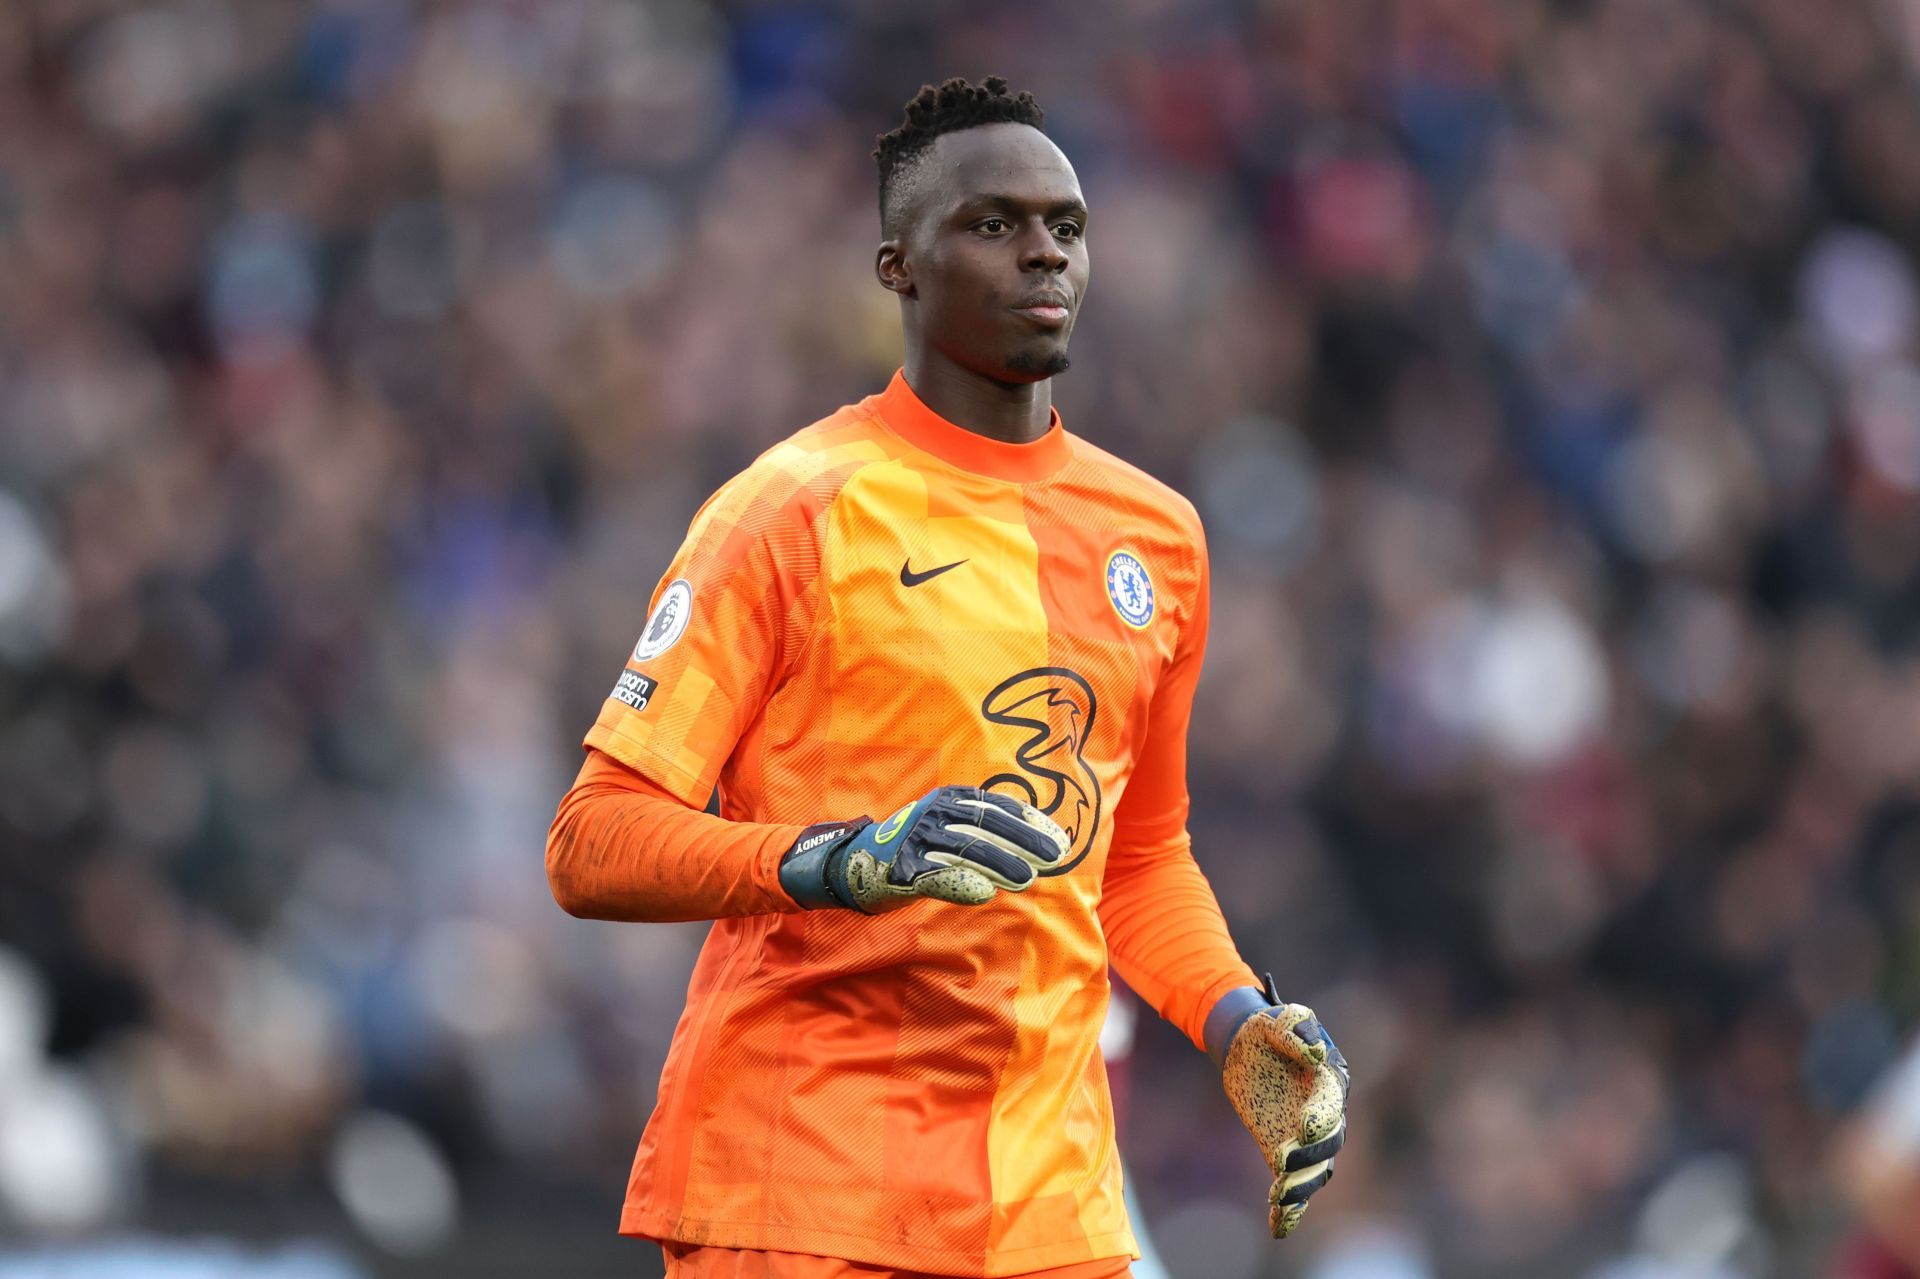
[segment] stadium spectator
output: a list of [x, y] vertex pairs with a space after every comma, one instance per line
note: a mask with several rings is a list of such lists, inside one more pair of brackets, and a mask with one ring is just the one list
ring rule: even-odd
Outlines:
[[[0, 11], [0, 936], [47, 1016], [0, 1023], [0, 1114], [46, 1092], [102, 1184], [85, 1221], [50, 1218], [0, 1148], [0, 1215], [37, 1231], [204, 1220], [241, 1186], [334, 1196], [386, 1248], [460, 1249], [459, 1197], [496, 1193], [493, 1221], [562, 1248], [598, 1245], [607, 1203], [556, 1226], [533, 1187], [615, 1185], [646, 1113], [700, 928], [582, 930], [547, 905], [540, 854], [553, 799], [697, 499], [794, 424], [859, 396], [898, 363], [890, 299], [865, 281], [876, 232], [866, 147], [920, 81], [997, 70], [1039, 94], [1099, 213], [1100, 288], [1057, 402], [1075, 429], [1189, 493], [1209, 524], [1216, 604], [1193, 741], [1194, 843], [1247, 953], [1301, 957], [1282, 982], [1339, 1026], [1364, 1112], [1313, 1231], [1387, 1229], [1410, 1273], [1580, 1274], [1636, 1244], [1633, 1222], [1705, 1156], [1738, 1164], [1714, 1264], [1741, 1275], [1812, 1273], [1842, 1210], [1812, 1155], [1920, 1012], [1920, 131], [1920, 7], [1866, 0], [1389, 0], [1352, 4], [821, 6], [76, 0]], [[1253, 1274], [1241, 1193], [1262, 1171], [1205, 1067], [1168, 1028], [1141, 1027], [1133, 1070], [1161, 1075], [1121, 1141], [1171, 1274]], [[394, 1217], [383, 1176], [441, 1188]]]

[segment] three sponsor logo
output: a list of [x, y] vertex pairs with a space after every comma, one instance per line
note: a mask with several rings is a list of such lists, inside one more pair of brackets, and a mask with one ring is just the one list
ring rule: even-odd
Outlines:
[[[1058, 666], [1027, 669], [1002, 681], [981, 700], [980, 712], [990, 723], [1023, 731], [1026, 738], [1015, 748], [1015, 768], [985, 779], [982, 786], [1023, 800], [1055, 820], [1069, 835], [1072, 853], [1066, 862], [1041, 873], [1060, 874], [1077, 866], [1091, 849], [1104, 814], [1100, 782], [1084, 754], [1098, 712], [1093, 686], [1076, 671]], [[1128, 627], [1144, 630], [1157, 612], [1154, 585], [1141, 559], [1128, 550], [1115, 550], [1105, 562], [1104, 583], [1111, 607]], [[662, 592], [632, 653], [635, 663], [654, 659], [672, 647], [686, 633], [691, 619], [694, 589], [686, 579], [674, 579]], [[657, 679], [629, 669], [622, 672], [610, 696], [636, 711], [644, 711], [660, 689]], [[903, 562], [899, 575], [904, 586], [918, 585], [968, 562], [964, 559], [918, 572]], [[883, 845], [898, 836], [912, 810], [910, 804], [885, 821], [875, 840]], [[820, 834], [822, 843], [845, 832]]]
[[1025, 736], [1013, 753], [1017, 771], [1000, 772], [981, 783], [982, 787], [1021, 800], [1051, 817], [1070, 837], [1068, 860], [1039, 872], [1043, 876], [1063, 874], [1080, 864], [1092, 847], [1103, 815], [1100, 781], [1084, 755], [1097, 715], [1097, 700], [1091, 684], [1077, 672], [1059, 665], [1025, 670], [1002, 681], [981, 701], [981, 714], [990, 723], [1023, 731]]

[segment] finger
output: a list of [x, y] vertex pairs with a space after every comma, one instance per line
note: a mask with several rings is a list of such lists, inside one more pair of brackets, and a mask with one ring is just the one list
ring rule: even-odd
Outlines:
[[1018, 818], [1027, 826], [1038, 830], [1055, 844], [1061, 857], [1065, 857], [1071, 853], [1073, 840], [1066, 830], [1047, 813], [1024, 802], [1012, 801], [1017, 809]]
[[1072, 839], [1053, 818], [1030, 803], [999, 792], [977, 789], [955, 798], [956, 803], [978, 804], [999, 810], [1025, 826], [1038, 830], [1056, 844], [1063, 854], [1071, 848]]
[[1283, 1206], [1303, 1204], [1331, 1180], [1334, 1168], [1332, 1160], [1322, 1165], [1318, 1165], [1274, 1182], [1271, 1198], [1272, 1203]]
[[1048, 864], [1035, 858], [1026, 850], [970, 825], [957, 824], [946, 827], [931, 839], [932, 847], [961, 854], [968, 858], [1002, 870], [1004, 874], [1023, 882]]
[[914, 879], [911, 886], [916, 894], [959, 905], [980, 905], [995, 897], [996, 888], [988, 879], [971, 868], [955, 865], [948, 865], [936, 870], [926, 872]]
[[1343, 1148], [1346, 1137], [1346, 1127], [1344, 1121], [1332, 1135], [1320, 1141], [1298, 1147], [1287, 1156], [1284, 1162], [1284, 1170], [1289, 1173], [1299, 1171], [1329, 1159]]
[[1000, 792], [979, 788], [967, 788], [956, 791], [954, 797], [956, 802], [978, 802], [994, 807], [1017, 818], [1022, 817], [1023, 811], [1029, 809], [1031, 805]]
[[976, 829], [982, 834], [996, 839], [1018, 855], [1042, 865], [1052, 865], [1068, 851], [1069, 843], [1063, 831], [1041, 812], [1023, 805], [1016, 806], [1013, 812], [986, 800], [961, 800], [955, 804], [967, 814], [965, 822], [949, 825], [949, 829]]
[[1296, 1004], [1286, 1004], [1269, 1011], [1255, 1014], [1253, 1019], [1268, 1046], [1290, 1063], [1304, 1069], [1317, 1067], [1325, 1061], [1325, 1048], [1319, 1041], [1307, 1041], [1294, 1033], [1294, 1028], [1300, 1021], [1314, 1017], [1311, 1010]]
[[936, 846], [923, 850], [922, 855], [927, 861], [946, 866], [963, 865], [995, 886], [1012, 891], [1021, 891], [1035, 880], [1035, 872], [1027, 863], [979, 838], [956, 837], [950, 846]]
[[1316, 1066], [1311, 1090], [1302, 1109], [1300, 1139], [1303, 1144], [1319, 1143], [1344, 1129], [1347, 1094], [1346, 1086], [1331, 1066]]
[[1339, 1049], [1316, 1016], [1309, 1010], [1308, 1015], [1295, 1025], [1293, 1033], [1304, 1041], [1321, 1045], [1326, 1062], [1336, 1070], [1344, 1082], [1350, 1078], [1348, 1063]]
[[964, 820], [940, 822], [920, 835], [920, 848], [924, 856], [928, 850], [958, 854], [1008, 881], [1024, 883], [1031, 879], [1037, 864], [1024, 849], [1009, 843]]
[[1269, 1215], [1269, 1224], [1272, 1237], [1279, 1239], [1285, 1238], [1297, 1227], [1304, 1216], [1308, 1206], [1304, 1203], [1290, 1206], [1271, 1205]]

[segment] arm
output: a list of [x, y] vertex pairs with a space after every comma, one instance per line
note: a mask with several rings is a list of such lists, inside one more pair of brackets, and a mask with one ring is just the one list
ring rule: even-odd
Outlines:
[[1099, 912], [1115, 969], [1132, 989], [1201, 1048], [1208, 1048], [1205, 1026], [1213, 1009], [1240, 990], [1257, 994], [1257, 978], [1235, 949], [1215, 895], [1184, 839], [1163, 849], [1130, 849], [1118, 860], [1110, 850]]
[[674, 922], [835, 906], [876, 913], [927, 895], [963, 905], [981, 905], [1001, 890], [1022, 891], [1035, 880], [1035, 870], [1064, 856], [1069, 842], [1048, 817], [1003, 797], [960, 786], [937, 789], [876, 829], [867, 818], [809, 826], [731, 821], [688, 807], [641, 774], [593, 748], [550, 828], [545, 856], [549, 886], [561, 908], [578, 917], [634, 922]]
[[777, 885], [777, 864], [801, 827], [732, 822], [701, 811], [739, 740], [761, 713], [767, 697], [801, 651], [817, 608], [819, 557], [813, 526], [831, 493], [811, 475], [766, 456], [723, 486], [701, 507], [657, 588], [638, 642], [586, 736], [587, 757], [549, 830], [545, 856], [549, 884], [557, 902], [572, 915], [615, 920], [686, 920], [800, 909]]
[[571, 915], [604, 920], [666, 922], [798, 910], [802, 907], [778, 886], [779, 863], [805, 828], [797, 825], [735, 822], [692, 809], [636, 771], [592, 748], [549, 830], [546, 852], [547, 879], [556, 901]]
[[1217, 900], [1193, 859], [1186, 825], [1190, 804], [1185, 778], [1187, 729], [1207, 633], [1209, 576], [1204, 544], [1196, 539], [1201, 568], [1194, 608], [1150, 708], [1147, 739], [1117, 813], [1100, 910], [1114, 964], [1125, 980], [1219, 1064], [1230, 1101], [1260, 1146], [1274, 1178], [1269, 1195], [1269, 1228], [1278, 1239], [1299, 1225], [1309, 1198], [1332, 1178], [1333, 1159], [1346, 1139], [1347, 1063], [1309, 1008], [1281, 1002], [1269, 977], [1263, 990], [1233, 945]]
[[1115, 969], [1131, 988], [1197, 1045], [1206, 1048], [1204, 1028], [1210, 1013], [1223, 998], [1240, 989], [1256, 994], [1260, 983], [1235, 948], [1215, 895], [1192, 855], [1187, 825], [1190, 803], [1186, 780], [1188, 725], [1208, 628], [1208, 566], [1202, 545], [1197, 600], [1150, 706], [1145, 742], [1115, 816], [1115, 832], [1108, 854], [1099, 913]]
[[550, 827], [546, 855], [549, 885], [561, 907], [579, 916], [632, 921], [688, 920], [827, 907], [875, 913], [927, 896], [968, 905], [984, 904], [1000, 890], [1022, 891], [1067, 849], [1064, 834], [1040, 813], [1006, 798], [963, 787], [938, 788], [876, 826], [865, 816], [814, 825], [728, 822], [700, 810], [741, 738], [761, 715], [767, 699], [795, 669], [814, 630], [823, 573], [815, 527], [835, 491], [832, 479], [783, 469], [770, 455], [725, 486], [701, 510], [659, 587], [639, 642], [587, 736], [588, 758]]

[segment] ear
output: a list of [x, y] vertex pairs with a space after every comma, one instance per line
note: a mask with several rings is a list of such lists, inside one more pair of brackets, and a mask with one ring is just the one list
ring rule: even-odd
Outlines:
[[883, 287], [904, 297], [915, 297], [912, 270], [906, 252], [905, 241], [897, 239], [882, 241], [878, 248], [875, 263], [876, 278]]

